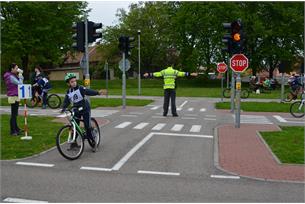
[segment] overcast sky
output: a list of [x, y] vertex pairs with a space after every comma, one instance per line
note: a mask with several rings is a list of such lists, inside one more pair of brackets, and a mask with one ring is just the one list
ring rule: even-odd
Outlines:
[[94, 22], [101, 22], [104, 26], [102, 27], [107, 26], [114, 25], [118, 23], [118, 20], [115, 15], [117, 11], [117, 9], [122, 8], [123, 8], [128, 11], [128, 7], [132, 2], [136, 2], [134, 1], [88, 1], [88, 7], [92, 10], [89, 14], [89, 20], [93, 21]]

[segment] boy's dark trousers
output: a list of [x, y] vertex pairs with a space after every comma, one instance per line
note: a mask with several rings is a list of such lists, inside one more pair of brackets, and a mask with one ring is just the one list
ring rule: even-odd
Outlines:
[[17, 119], [19, 106], [19, 102], [17, 101], [13, 104], [11, 104], [11, 111], [10, 126], [10, 133], [12, 134], [17, 133], [21, 130], [20, 129], [17, 124]]
[[[87, 137], [91, 139], [92, 140], [93, 140], [91, 128], [91, 113], [90, 108], [89, 110], [85, 110], [81, 112], [76, 112], [75, 115], [78, 119], [79, 118], [83, 117], [84, 126], [85, 128]], [[77, 120], [76, 121], [79, 125], [79, 121]]]
[[176, 93], [175, 89], [164, 89], [164, 101], [163, 108], [164, 110], [163, 115], [166, 116], [168, 112], [169, 103], [169, 99], [171, 102], [171, 107], [172, 115], [177, 115], [176, 106]]

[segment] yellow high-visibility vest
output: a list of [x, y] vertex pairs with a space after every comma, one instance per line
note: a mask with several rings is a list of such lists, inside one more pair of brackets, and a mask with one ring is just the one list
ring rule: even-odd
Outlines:
[[177, 77], [181, 77], [188, 76], [188, 73], [186, 72], [181, 72], [174, 69], [172, 68], [174, 67], [169, 67], [159, 72], [154, 72], [153, 75], [155, 77], [163, 77], [164, 79], [164, 84], [163, 88], [166, 89], [175, 89], [175, 81]]

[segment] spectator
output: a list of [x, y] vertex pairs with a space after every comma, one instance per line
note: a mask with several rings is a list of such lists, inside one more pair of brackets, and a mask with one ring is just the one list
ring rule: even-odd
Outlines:
[[18, 127], [17, 120], [19, 106], [18, 89], [18, 84], [22, 84], [23, 76], [19, 74], [20, 78], [16, 75], [21, 72], [23, 71], [17, 67], [19, 66], [15, 63], [12, 63], [10, 66], [8, 71], [4, 74], [4, 78], [6, 85], [7, 89], [8, 103], [11, 104], [11, 109], [10, 128], [10, 134], [13, 136], [17, 136], [21, 134], [22, 130]]
[[[44, 77], [44, 75], [42, 71], [42, 68], [38, 65], [34, 67], [36, 68], [34, 69], [35, 71], [32, 76], [31, 79], [31, 84], [33, 85], [37, 83], [40, 79]], [[36, 93], [39, 95], [43, 94], [42, 93], [42, 91], [39, 86], [34, 86], [32, 90], [32, 95], [33, 97], [37, 94]]]

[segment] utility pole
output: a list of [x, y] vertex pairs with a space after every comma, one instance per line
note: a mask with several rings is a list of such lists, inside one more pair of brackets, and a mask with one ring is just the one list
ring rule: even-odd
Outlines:
[[123, 64], [122, 79], [122, 107], [125, 111], [126, 105], [126, 67], [125, 52], [123, 52]]
[[105, 63], [104, 69], [106, 73], [106, 87], [107, 93], [106, 97], [108, 98], [108, 64], [107, 59]]
[[141, 30], [138, 30], [138, 95], [141, 95], [141, 68], [140, 70], [141, 65], [139, 64], [141, 64], [140, 55], [140, 40]]
[[[86, 61], [85, 82], [85, 86], [88, 88], [90, 88], [90, 82], [89, 65], [89, 59], [88, 42], [88, 23], [87, 14], [85, 14], [85, 57]], [[86, 96], [88, 97], [89, 104], [90, 102], [90, 97]]]

